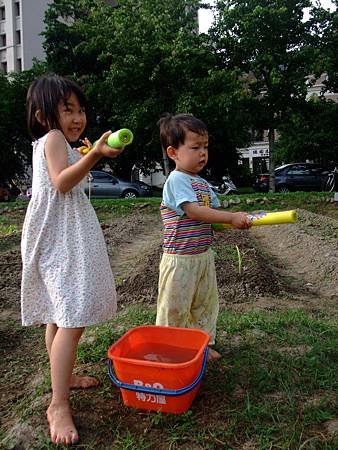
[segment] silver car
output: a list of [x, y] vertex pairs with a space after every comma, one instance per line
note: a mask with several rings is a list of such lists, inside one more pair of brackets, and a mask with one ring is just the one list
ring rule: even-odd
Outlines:
[[140, 181], [127, 181], [112, 175], [110, 173], [103, 171], [91, 171], [88, 182], [86, 183], [85, 190], [86, 194], [93, 198], [129, 198], [133, 199], [139, 197], [150, 197], [153, 195], [153, 191], [152, 187], [145, 183]]

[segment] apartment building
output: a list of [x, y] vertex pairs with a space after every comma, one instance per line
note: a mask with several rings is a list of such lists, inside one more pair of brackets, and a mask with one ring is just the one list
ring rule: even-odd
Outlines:
[[[44, 14], [49, 4], [53, 3], [53, 0], [0, 0], [0, 69], [5, 73], [16, 71], [28, 70], [32, 67], [34, 58], [41, 60], [45, 59], [44, 51], [42, 45], [43, 39], [40, 34], [44, 28]], [[103, 0], [109, 5], [113, 7], [117, 6], [116, 0]]]
[[44, 27], [44, 13], [48, 5], [54, 0], [0, 0], [0, 69], [5, 73], [16, 71], [28, 70], [32, 67], [34, 58], [44, 60], [44, 53], [42, 45], [43, 39], [40, 35]]

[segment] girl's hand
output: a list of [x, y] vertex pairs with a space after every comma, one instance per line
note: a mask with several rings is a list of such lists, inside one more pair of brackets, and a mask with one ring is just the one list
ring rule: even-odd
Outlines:
[[92, 147], [92, 143], [90, 141], [86, 136], [83, 140], [80, 141], [86, 146], [91, 148]]
[[93, 149], [91, 152], [94, 152], [102, 156], [113, 158], [117, 157], [119, 154], [123, 152], [124, 148], [125, 147], [119, 148], [113, 148], [109, 146], [106, 142], [110, 134], [112, 134], [112, 131], [107, 131], [97, 140]]
[[251, 221], [248, 214], [243, 212], [237, 212], [232, 214], [232, 218], [231, 223], [232, 224], [234, 228], [246, 229], [251, 227], [252, 225]]
[[83, 156], [86, 154], [91, 150], [92, 146], [92, 145], [88, 138], [87, 137], [82, 140], [79, 141], [83, 143], [83, 146], [77, 148], [73, 148], [77, 151]]

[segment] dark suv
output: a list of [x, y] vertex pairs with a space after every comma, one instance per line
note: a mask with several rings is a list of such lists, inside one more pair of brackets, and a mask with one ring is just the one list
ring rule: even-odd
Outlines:
[[88, 196], [90, 188], [90, 196], [93, 198], [127, 198], [146, 197], [150, 197], [153, 195], [153, 191], [152, 187], [145, 183], [140, 181], [127, 181], [112, 175], [110, 173], [103, 171], [91, 171], [91, 181], [86, 183], [85, 191]]
[[[319, 191], [324, 190], [324, 184], [330, 170], [328, 168], [316, 163], [295, 163], [291, 164], [286, 164], [275, 169], [275, 188], [276, 192], [305, 191]], [[263, 192], [268, 192], [269, 188], [269, 174], [256, 175], [256, 179], [253, 187], [256, 191]]]

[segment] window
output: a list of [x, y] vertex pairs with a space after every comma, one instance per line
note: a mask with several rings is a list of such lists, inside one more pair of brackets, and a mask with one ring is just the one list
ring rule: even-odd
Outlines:
[[295, 176], [296, 175], [300, 176], [304, 175], [308, 175], [310, 174], [310, 170], [307, 167], [303, 166], [295, 166], [291, 168], [287, 171], [288, 176], [289, 175]]
[[0, 70], [2, 70], [4, 74], [7, 74], [7, 62], [1, 62], [0, 65]]
[[106, 183], [110, 183], [114, 182], [114, 178], [109, 174], [107, 174], [100, 172], [93, 172], [92, 174], [94, 178], [93, 182]]
[[16, 18], [18, 16], [20, 16], [20, 4], [18, 0], [16, 3], [15, 1], [14, 10]]
[[0, 34], [0, 47], [6, 47], [6, 34], [2, 34], [1, 36]]
[[22, 70], [22, 62], [21, 58], [18, 58], [16, 64], [16, 68], [18, 72], [21, 72]]
[[6, 19], [5, 8], [3, 5], [1, 8], [0, 6], [0, 20], [4, 20]]
[[18, 30], [16, 32], [16, 44], [21, 44], [21, 32], [22, 31]]
[[315, 167], [310, 168], [311, 175], [325, 175], [329, 173], [329, 170], [320, 166], [313, 166]]

